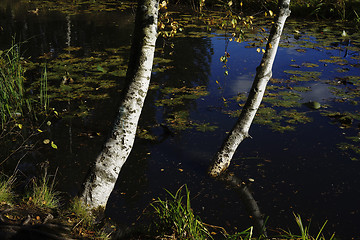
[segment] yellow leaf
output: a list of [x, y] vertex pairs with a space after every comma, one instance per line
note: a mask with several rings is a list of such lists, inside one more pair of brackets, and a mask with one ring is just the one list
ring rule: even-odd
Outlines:
[[38, 132], [42, 133], [43, 131], [41, 129], [37, 129]]
[[50, 126], [51, 125], [51, 121], [47, 121], [47, 125]]
[[265, 53], [265, 51], [266, 50], [262, 49], [262, 53]]
[[43, 142], [45, 144], [49, 144], [50, 142], [50, 140], [48, 139], [44, 139]]
[[180, 168], [178, 170], [181, 172], [185, 171], [184, 170]]
[[270, 42], [269, 44], [269, 48], [271, 49], [272, 48], [272, 44]]
[[58, 148], [56, 144], [52, 141], [51, 142], [51, 147], [55, 149], [57, 149]]
[[16, 124], [16, 126], [20, 129], [22, 129], [22, 124]]
[[165, 8], [166, 10], [167, 6], [167, 2], [166, 1], [162, 1], [159, 5], [160, 5], [160, 8]]
[[261, 51], [260, 48], [257, 48], [256, 52], [257, 51], [259, 53]]
[[273, 12], [270, 10], [269, 9], [269, 13], [271, 17], [273, 16]]
[[40, 220], [40, 216], [36, 216], [36, 220]]
[[240, 2], [240, 6], [242, 7], [243, 6], [243, 2]]

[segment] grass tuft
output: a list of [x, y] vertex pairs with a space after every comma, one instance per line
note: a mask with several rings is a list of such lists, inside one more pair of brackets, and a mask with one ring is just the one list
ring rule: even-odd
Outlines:
[[[171, 197], [171, 200], [164, 200], [159, 199], [151, 204], [157, 216], [159, 221], [157, 224], [158, 231], [164, 234], [169, 234], [173, 235], [174, 239], [213, 239], [209, 231], [199, 217], [194, 215], [193, 211], [190, 205], [190, 192], [185, 184], [174, 195], [167, 191]], [[185, 195], [182, 194], [182, 188], [185, 186]]]
[[92, 225], [94, 221], [94, 220], [93, 216], [89, 213], [89, 211], [85, 205], [82, 200], [77, 197], [75, 197], [71, 202], [69, 207], [68, 210], [68, 211], [72, 217], [76, 221], [80, 224], [85, 227], [86, 226], [88, 227]]
[[[283, 234], [280, 236], [284, 239], [288, 239], [315, 240], [326, 240], [325, 236], [322, 233], [327, 221], [323, 224], [316, 236], [316, 237], [311, 236], [309, 231], [311, 222], [306, 226], [304, 226], [304, 225], [301, 218], [299, 214], [294, 214], [295, 219], [298, 226], [301, 234], [299, 235], [293, 234], [289, 231], [287, 231], [283, 230]], [[335, 235], [334, 234], [328, 239], [330, 240], [334, 239]]]
[[14, 194], [12, 190], [15, 179], [16, 178], [11, 176], [10, 178], [6, 180], [2, 179], [0, 181], [0, 205], [6, 204], [11, 206], [13, 204], [14, 200]]
[[30, 203], [40, 208], [45, 208], [52, 209], [56, 208], [60, 206], [59, 197], [59, 192], [54, 191], [54, 182], [55, 176], [50, 185], [49, 178], [45, 172], [43, 178], [37, 181], [35, 179], [33, 182], [33, 190], [31, 194], [30, 193], [28, 198], [29, 202]]

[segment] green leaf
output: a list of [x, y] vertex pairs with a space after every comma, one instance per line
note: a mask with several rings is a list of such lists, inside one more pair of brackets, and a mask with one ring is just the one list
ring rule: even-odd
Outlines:
[[312, 109], [315, 109], [316, 110], [321, 108], [321, 104], [318, 102], [314, 101], [310, 101], [306, 103], [303, 104], [306, 106]]
[[97, 65], [97, 70], [101, 72], [105, 73], [106, 71], [104, 68], [99, 65]]

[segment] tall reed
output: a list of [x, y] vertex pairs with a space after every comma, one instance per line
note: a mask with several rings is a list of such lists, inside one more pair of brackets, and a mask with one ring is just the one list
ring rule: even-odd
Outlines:
[[40, 83], [40, 103], [41, 107], [45, 112], [49, 110], [49, 101], [47, 79], [48, 81], [47, 74], [47, 69], [45, 65], [44, 70], [44, 71], [41, 76]]
[[22, 116], [27, 107], [28, 112], [31, 108], [30, 101], [25, 98], [25, 94], [24, 83], [25, 79], [24, 74], [24, 69], [21, 63], [20, 46], [13, 41], [12, 47], [7, 50], [0, 52], [0, 115], [2, 127], [10, 119]]

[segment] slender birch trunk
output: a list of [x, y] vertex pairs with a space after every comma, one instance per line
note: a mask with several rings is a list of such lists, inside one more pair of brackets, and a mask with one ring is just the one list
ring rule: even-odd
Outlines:
[[126, 79], [128, 84], [125, 90], [125, 95], [119, 109], [111, 134], [104, 145], [102, 151], [98, 156], [95, 163], [91, 168], [83, 187], [81, 198], [86, 205], [91, 208], [105, 207], [122, 167], [130, 153], [133, 146], [138, 122], [149, 86], [152, 69], [157, 33], [158, 9], [158, 0], [139, 0], [137, 9], [131, 54], [128, 66]]
[[209, 170], [209, 175], [213, 177], [219, 176], [228, 167], [235, 152], [240, 143], [246, 138], [250, 137], [248, 133], [249, 129], [261, 102], [266, 89], [266, 86], [272, 75], [272, 67], [277, 51], [280, 39], [285, 22], [290, 13], [289, 7], [290, 3], [290, 0], [279, 0], [279, 13], [271, 29], [266, 49], [260, 64], [256, 70], [256, 75], [253, 84], [246, 102], [243, 108], [240, 116], [235, 126], [228, 135], [222, 146], [213, 159], [213, 163]]

